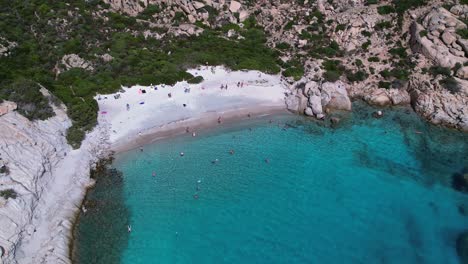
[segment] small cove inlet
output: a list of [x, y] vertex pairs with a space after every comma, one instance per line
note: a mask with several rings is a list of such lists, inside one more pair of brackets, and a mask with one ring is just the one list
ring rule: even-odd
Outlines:
[[[468, 166], [468, 135], [432, 126], [421, 120], [409, 109], [399, 108], [384, 111], [384, 117], [376, 119], [371, 116], [374, 109], [355, 103], [354, 111], [332, 127], [328, 122], [317, 122], [293, 115], [279, 115], [263, 117], [222, 126], [199, 133], [197, 137], [181, 136], [145, 146], [143, 153], [138, 149], [116, 155], [112, 167], [99, 175], [96, 187], [89, 192], [85, 204], [88, 210], [81, 214], [75, 233], [74, 262], [79, 263], [356, 263], [460, 263], [455, 249], [457, 236], [468, 228], [468, 196], [452, 188], [452, 176]], [[131, 233], [126, 229], [129, 224], [133, 227]]]

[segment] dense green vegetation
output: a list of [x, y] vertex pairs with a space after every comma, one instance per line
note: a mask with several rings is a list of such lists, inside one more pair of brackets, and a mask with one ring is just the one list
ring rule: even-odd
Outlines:
[[28, 79], [19, 78], [8, 82], [6, 81], [2, 82], [2, 87], [0, 90], [0, 99], [12, 101], [17, 102], [18, 112], [24, 116], [31, 120], [39, 119], [44, 120], [54, 115], [52, 108], [49, 104], [49, 101], [39, 92], [40, 88], [38, 84]]
[[8, 198], [16, 199], [17, 197], [17, 193], [12, 189], [4, 189], [6, 190], [1, 190], [0, 193], [0, 197], [3, 197], [5, 199], [10, 199]]
[[439, 81], [439, 84], [443, 86], [446, 89], [453, 94], [460, 92], [461, 88], [459, 84], [455, 78], [451, 76], [449, 76]]
[[464, 28], [466, 29], [459, 29], [455, 32], [459, 35], [464, 39], [468, 39], [468, 29]]
[[339, 80], [345, 69], [344, 68], [339, 60], [327, 60], [323, 61], [322, 66], [324, 68], [325, 72], [323, 76], [326, 81], [334, 82], [338, 80]]
[[[266, 38], [262, 29], [257, 27], [254, 19], [247, 19], [244, 29], [236, 28], [245, 39], [233, 41], [221, 36], [223, 29], [207, 29], [198, 37], [159, 40], [144, 37], [141, 33], [142, 25], [134, 18], [110, 12], [104, 14], [109, 21], [92, 13], [104, 7], [96, 0], [76, 0], [63, 3], [58, 1], [44, 0], [18, 1], [0, 0], [0, 30], [2, 37], [18, 43], [11, 56], [0, 60], [0, 98], [21, 102], [19, 108], [27, 117], [44, 119], [50, 117], [51, 109], [46, 104], [47, 100], [39, 95], [37, 83], [42, 84], [67, 105], [69, 115], [73, 123], [67, 134], [67, 138], [73, 147], [79, 147], [85, 133], [95, 126], [97, 117], [97, 104], [93, 97], [98, 93], [109, 93], [117, 91], [122, 84], [126, 86], [136, 84], [146, 85], [163, 83], [172, 84], [178, 81], [200, 82], [202, 80], [187, 73], [185, 69], [198, 65], [225, 65], [233, 70], [246, 69], [254, 69], [269, 73], [277, 73], [281, 70], [277, 63], [277, 53], [265, 46]], [[75, 53], [93, 63], [94, 71], [72, 69], [56, 76], [53, 70], [64, 54]], [[139, 16], [140, 19], [149, 19], [153, 15], [161, 11], [159, 6], [152, 6]], [[297, 76], [302, 70], [296, 66], [286, 72], [292, 76]], [[99, 57], [107, 53], [114, 57], [111, 62], [106, 62]], [[62, 18], [69, 22], [63, 24]], [[180, 16], [179, 22], [185, 18]]]
[[379, 6], [377, 9], [379, 14], [384, 15], [388, 14], [396, 12], [395, 11], [395, 10], [392, 6], [386, 5], [384, 6]]

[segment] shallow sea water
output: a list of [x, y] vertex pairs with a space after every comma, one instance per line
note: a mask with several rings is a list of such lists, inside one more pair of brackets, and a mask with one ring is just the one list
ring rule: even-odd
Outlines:
[[[201, 133], [196, 137], [184, 136], [162, 141], [146, 146], [143, 152], [136, 150], [117, 155], [112, 166], [123, 173], [112, 171], [111, 176], [105, 176], [87, 196], [88, 213], [81, 215], [76, 232], [75, 262], [83, 263], [332, 263], [459, 263], [455, 249], [456, 236], [468, 228], [468, 216], [464, 215], [463, 208], [468, 208], [468, 195], [454, 191], [451, 185], [451, 176], [468, 166], [468, 135], [428, 125], [407, 108], [386, 109], [384, 118], [376, 119], [371, 116], [372, 109], [356, 103], [354, 113], [344, 115], [337, 126], [331, 127], [328, 122], [317, 122], [291, 115], [258, 118], [231, 125], [223, 125]], [[131, 225], [133, 232], [127, 233], [127, 225]], [[236, 152], [232, 155], [228, 152], [232, 149]]]

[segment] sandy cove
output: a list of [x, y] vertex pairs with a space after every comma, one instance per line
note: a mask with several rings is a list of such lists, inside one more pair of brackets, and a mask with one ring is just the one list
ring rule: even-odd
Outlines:
[[[217, 125], [220, 116], [222, 123], [252, 117], [287, 111], [284, 99], [287, 85], [283, 84], [279, 75], [269, 75], [254, 71], [229, 71], [222, 67], [201, 67], [188, 71], [195, 76], [202, 76], [205, 80], [199, 84], [190, 84], [181, 81], [172, 86], [159, 85], [155, 87], [134, 86], [114, 94], [97, 96], [99, 107], [98, 126], [86, 135], [81, 148], [74, 150], [67, 144], [65, 136], [67, 128], [71, 125], [64, 106], [54, 108], [56, 116], [44, 121], [31, 122], [14, 111], [0, 116], [0, 123], [3, 133], [0, 148], [6, 151], [3, 156], [4, 162], [10, 166], [10, 176], [2, 181], [6, 184], [15, 185], [20, 197], [3, 202], [0, 208], [0, 246], [4, 252], [4, 256], [0, 258], [0, 263], [71, 263], [70, 256], [73, 223], [79, 211], [87, 190], [93, 183], [89, 176], [90, 170], [99, 159], [108, 156], [111, 150], [120, 152], [153, 142], [155, 140], [179, 134], [186, 133], [186, 127], [190, 127], [190, 132], [194, 131], [203, 134], [204, 128]], [[227, 85], [227, 89], [220, 89], [221, 85]]]
[[[179, 82], [172, 86], [166, 85], [142, 86], [137, 85], [129, 88], [123, 88], [123, 91], [115, 94], [97, 96], [100, 112], [100, 122], [104, 122], [111, 127], [110, 140], [112, 151], [121, 152], [136, 148], [162, 138], [186, 133], [187, 127], [191, 133], [217, 124], [220, 117], [222, 122], [244, 119], [255, 116], [287, 111], [284, 100], [286, 89], [279, 75], [269, 75], [256, 71], [229, 71], [222, 67], [202, 67], [187, 71], [196, 76], [202, 76], [205, 80], [199, 84], [190, 84], [186, 82]], [[220, 88], [227, 85], [227, 89]]]

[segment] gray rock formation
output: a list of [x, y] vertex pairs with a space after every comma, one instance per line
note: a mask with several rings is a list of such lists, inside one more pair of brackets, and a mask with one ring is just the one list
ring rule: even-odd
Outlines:
[[63, 71], [66, 71], [72, 68], [80, 68], [86, 70], [92, 71], [94, 69], [90, 62], [85, 61], [85, 60], [78, 55], [76, 54], [68, 54], [63, 56], [61, 60], [61, 64], [64, 68]]
[[438, 79], [431, 80], [422, 75], [414, 75], [409, 83], [409, 90], [411, 97], [411, 102], [416, 112], [417, 112], [430, 121], [431, 123], [443, 125], [460, 129], [464, 131], [468, 131], [468, 85], [465, 80], [458, 79], [463, 91], [454, 94], [441, 86]]
[[347, 92], [347, 85], [340, 81], [332, 83], [330, 82], [321, 83], [313, 81], [309, 81], [304, 86], [303, 82], [298, 84], [299, 88], [286, 97], [286, 102], [288, 109], [294, 112], [303, 113], [309, 116], [313, 116], [319, 119], [321, 119], [325, 117], [326, 112], [333, 110], [340, 110], [351, 111], [351, 102]]
[[466, 24], [461, 21], [453, 14], [441, 7], [432, 9], [427, 15], [425, 15], [420, 25], [417, 21], [413, 21], [410, 28], [411, 39], [410, 41], [413, 52], [421, 53], [431, 60], [444, 67], [452, 68], [458, 63], [462, 64], [468, 61], [463, 46], [458, 44], [465, 42], [456, 34], [456, 30], [467, 28]]

